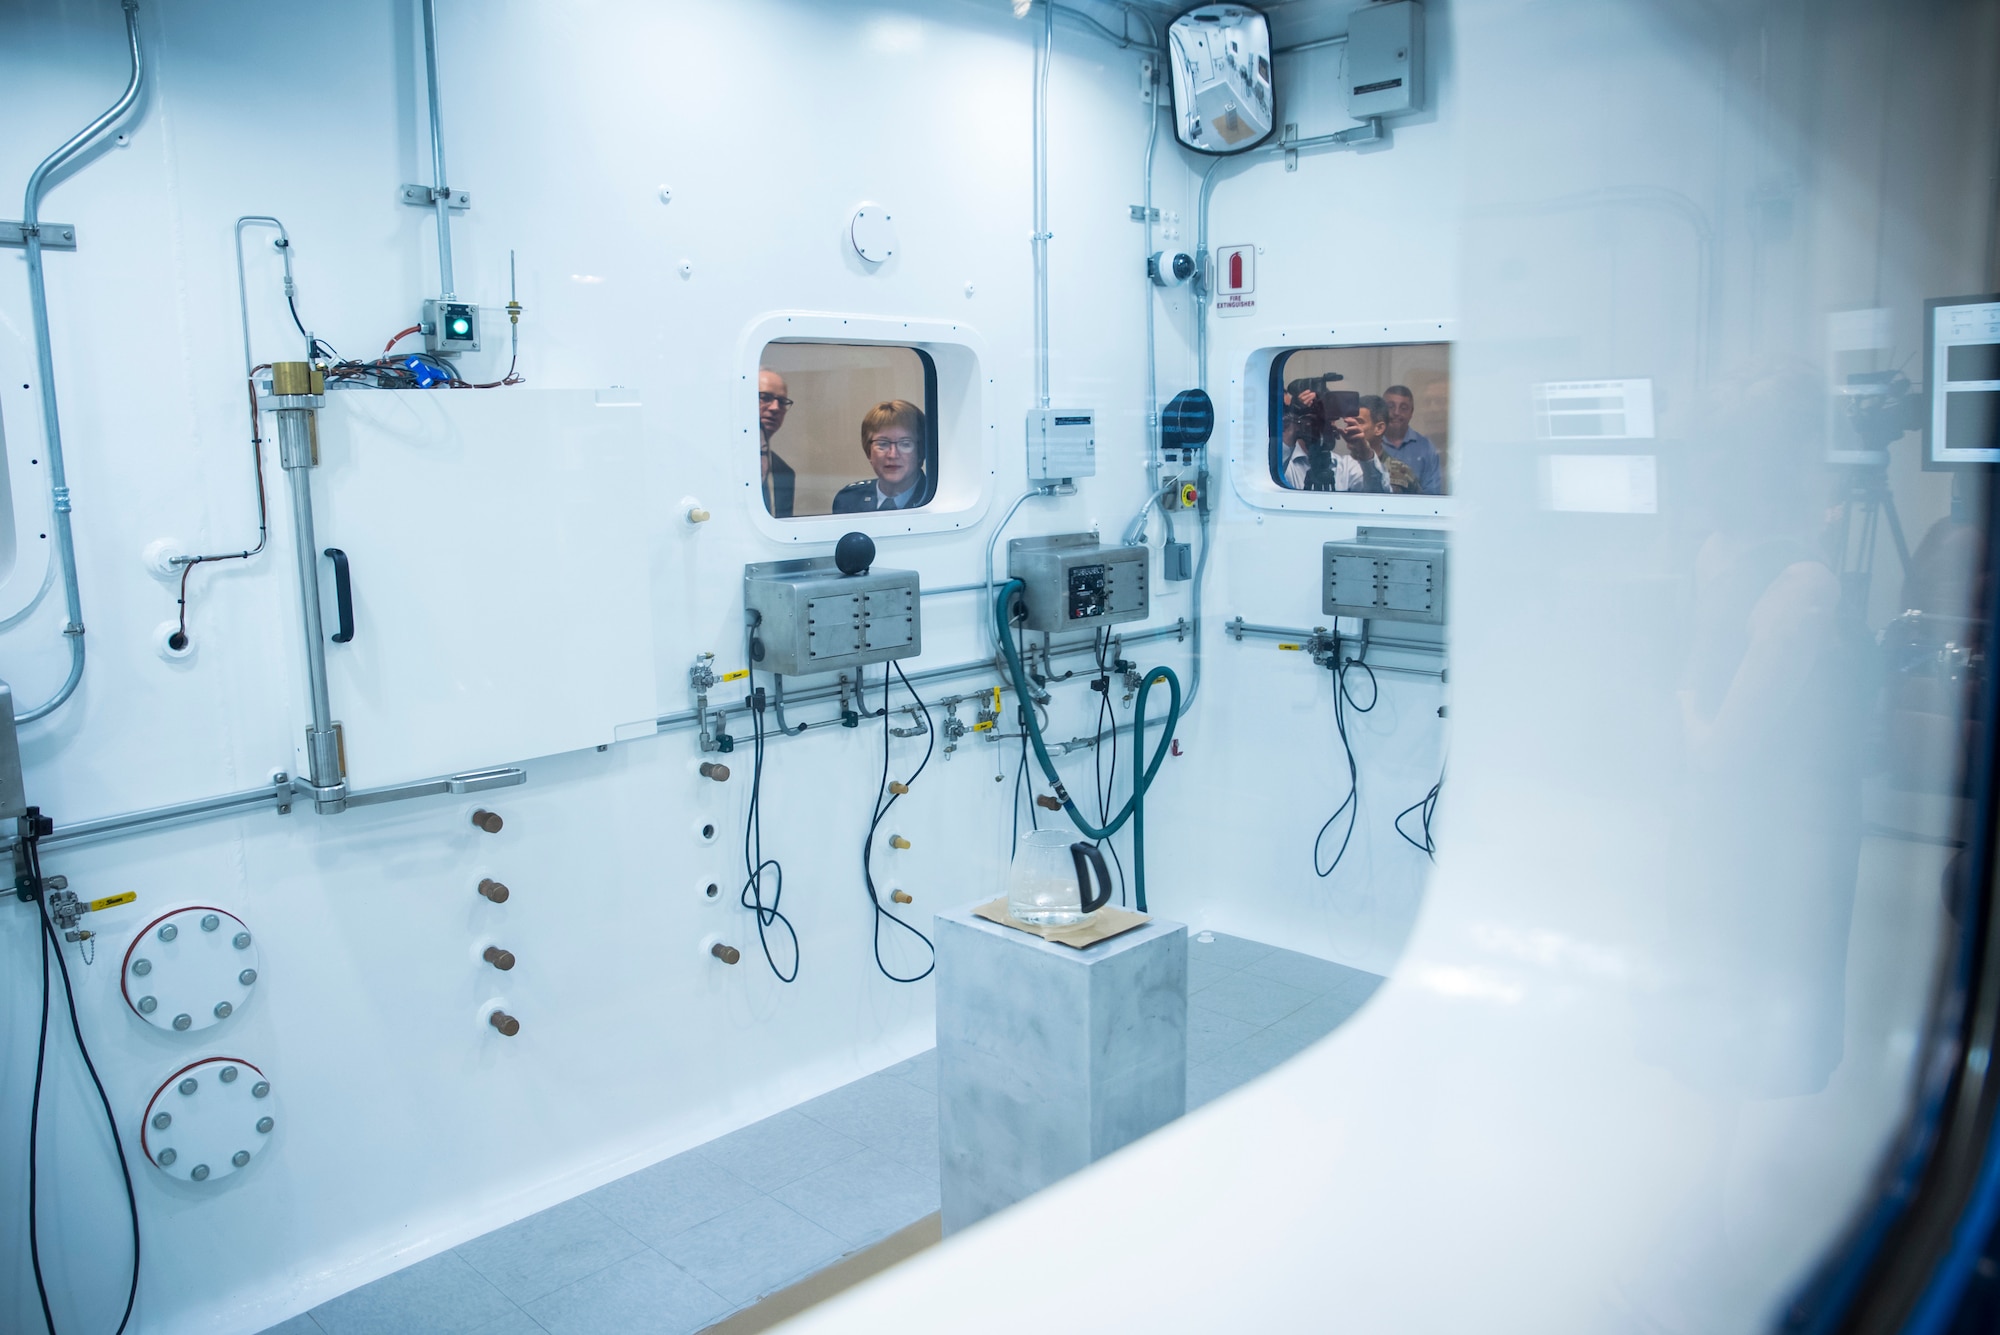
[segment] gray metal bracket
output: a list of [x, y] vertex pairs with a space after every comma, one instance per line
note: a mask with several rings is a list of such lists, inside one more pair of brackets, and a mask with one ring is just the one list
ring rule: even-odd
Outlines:
[[[436, 187], [419, 184], [406, 184], [401, 187], [401, 201], [407, 205], [432, 209], [440, 193]], [[442, 192], [448, 197], [448, 208], [460, 211], [468, 210], [471, 205], [470, 192], [465, 190], [448, 189]]]
[[[37, 228], [43, 250], [77, 250], [76, 229], [72, 224], [40, 223]], [[28, 241], [26, 224], [20, 221], [0, 221], [0, 247], [25, 248]]]

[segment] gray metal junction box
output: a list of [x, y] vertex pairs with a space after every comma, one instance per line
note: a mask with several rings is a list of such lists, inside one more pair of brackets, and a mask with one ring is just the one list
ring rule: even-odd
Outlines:
[[1050, 632], [1085, 629], [1147, 618], [1149, 614], [1149, 549], [1145, 547], [1105, 547], [1091, 533], [1012, 539], [1008, 545], [1008, 575], [1023, 580], [1027, 630]]
[[1362, 527], [1356, 539], [1328, 542], [1323, 545], [1322, 611], [1325, 615], [1443, 625], [1446, 619], [1446, 550], [1444, 533], [1438, 531]]
[[842, 575], [831, 556], [752, 564], [745, 567], [745, 606], [759, 617], [751, 632], [752, 667], [789, 676], [829, 672], [921, 654], [919, 577], [916, 571], [876, 569], [857, 575]]

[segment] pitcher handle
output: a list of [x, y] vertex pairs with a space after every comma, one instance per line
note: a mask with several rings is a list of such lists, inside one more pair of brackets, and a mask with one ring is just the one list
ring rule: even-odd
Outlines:
[[[1086, 841], [1076, 841], [1070, 847], [1074, 860], [1079, 892], [1081, 913], [1088, 914], [1104, 907], [1109, 903], [1112, 893], [1111, 877], [1104, 856], [1097, 846]], [[1094, 898], [1084, 890], [1091, 880], [1087, 865], [1095, 869], [1095, 886], [1099, 893]]]

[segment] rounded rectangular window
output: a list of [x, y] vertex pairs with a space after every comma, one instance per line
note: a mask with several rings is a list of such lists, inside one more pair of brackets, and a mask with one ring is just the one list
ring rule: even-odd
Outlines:
[[1449, 343], [1365, 346], [1297, 348], [1273, 359], [1269, 393], [1269, 473], [1274, 484], [1287, 490], [1440, 496], [1449, 494]]
[[922, 509], [935, 497], [939, 475], [937, 371], [929, 353], [914, 347], [775, 340], [765, 346], [759, 363], [757, 397], [761, 484], [766, 512], [778, 518]]

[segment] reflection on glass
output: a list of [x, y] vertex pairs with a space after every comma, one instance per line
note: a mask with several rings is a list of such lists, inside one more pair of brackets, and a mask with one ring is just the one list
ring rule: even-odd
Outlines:
[[782, 518], [914, 509], [927, 505], [935, 494], [937, 475], [936, 371], [926, 352], [906, 347], [813, 343], [775, 342], [765, 347], [759, 372], [760, 483], [767, 513]]
[[1294, 349], [1277, 358], [1272, 368], [1270, 470], [1274, 484], [1292, 490], [1443, 496], [1448, 493], [1449, 344]]

